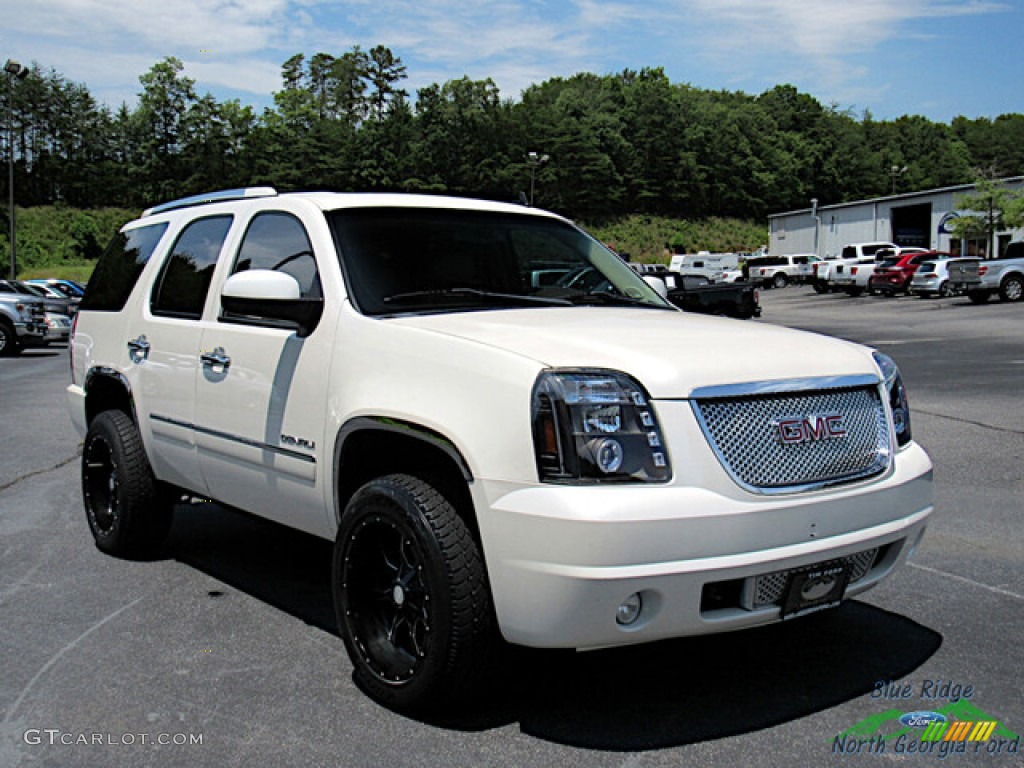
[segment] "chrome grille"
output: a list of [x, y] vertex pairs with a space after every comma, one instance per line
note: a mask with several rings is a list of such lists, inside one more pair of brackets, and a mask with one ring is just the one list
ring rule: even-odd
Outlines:
[[[750, 609], [778, 603], [783, 598], [792, 570], [786, 570], [754, 577], [753, 582], [752, 598], [745, 607]], [[849, 584], [853, 584], [864, 578], [875, 561], [878, 553], [878, 548], [873, 548], [842, 559], [850, 570]]]
[[[723, 466], [741, 486], [758, 493], [792, 492], [853, 481], [880, 473], [889, 465], [890, 436], [885, 407], [876, 384], [792, 392], [774, 392], [736, 396], [697, 398], [691, 402], [704, 433]], [[782, 442], [779, 423], [817, 418], [824, 414], [835, 414], [840, 417], [844, 435], [827, 439], [812, 439], [794, 444]]]

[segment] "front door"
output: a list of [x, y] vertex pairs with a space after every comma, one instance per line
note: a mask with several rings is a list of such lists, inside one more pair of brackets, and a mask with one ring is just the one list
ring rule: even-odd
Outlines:
[[[317, 535], [332, 535], [320, 479], [323, 474], [327, 377], [331, 343], [329, 323], [322, 321], [309, 336], [300, 339], [294, 331], [219, 311], [217, 317], [205, 324], [201, 339], [200, 366], [196, 380], [196, 438], [201, 468], [212, 498]], [[262, 211], [249, 222], [228, 275], [249, 269], [270, 269], [285, 272], [297, 278], [302, 297], [321, 296], [320, 272], [306, 229], [298, 216], [285, 211]]]

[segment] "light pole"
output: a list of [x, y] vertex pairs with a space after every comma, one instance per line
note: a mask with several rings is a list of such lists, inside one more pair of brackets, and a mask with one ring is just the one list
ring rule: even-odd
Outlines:
[[537, 169], [540, 165], [549, 161], [551, 156], [544, 154], [539, 154], [534, 151], [529, 151], [526, 156], [527, 161], [530, 167], [531, 174], [529, 204], [532, 208], [534, 204], [535, 181]]
[[904, 165], [905, 166], [892, 165], [890, 171], [892, 182], [892, 194], [895, 194], [896, 190], [896, 184], [897, 178], [908, 172], [908, 166]]
[[816, 256], [818, 255], [819, 234], [821, 218], [818, 214], [818, 199], [813, 197], [810, 201], [812, 206], [811, 210], [812, 220], [814, 224], [813, 249]]
[[16, 226], [14, 188], [14, 165], [13, 102], [14, 84], [15, 80], [22, 80], [29, 74], [30, 69], [11, 59], [7, 59], [4, 70], [8, 77], [8, 105], [7, 124], [9, 187], [9, 227], [10, 249], [10, 279], [14, 281], [17, 277], [16, 242]]

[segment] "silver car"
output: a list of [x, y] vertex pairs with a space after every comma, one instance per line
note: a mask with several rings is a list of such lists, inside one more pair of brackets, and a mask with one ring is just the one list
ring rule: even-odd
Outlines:
[[908, 288], [908, 292], [923, 298], [939, 296], [944, 297], [949, 297], [960, 293], [952, 287], [949, 278], [949, 265], [953, 262], [963, 261], [965, 259], [935, 259], [922, 262], [912, 278]]

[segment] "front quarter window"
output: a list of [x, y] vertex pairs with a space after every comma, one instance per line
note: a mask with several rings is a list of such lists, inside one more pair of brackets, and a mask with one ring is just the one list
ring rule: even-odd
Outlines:
[[653, 308], [672, 308], [617, 255], [566, 221], [530, 214], [472, 210], [399, 207], [341, 209], [328, 214], [350, 293], [357, 308], [367, 315], [383, 315], [606, 303]]

